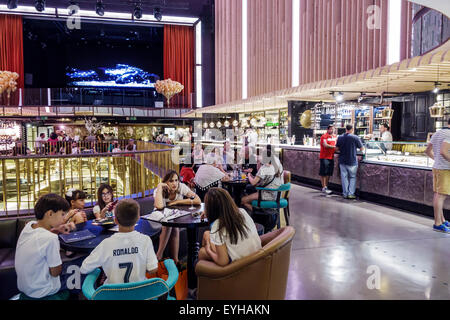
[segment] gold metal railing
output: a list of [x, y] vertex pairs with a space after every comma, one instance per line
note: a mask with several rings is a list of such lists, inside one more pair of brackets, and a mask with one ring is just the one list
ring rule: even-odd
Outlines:
[[[176, 156], [177, 152], [172, 152], [172, 146], [141, 142], [137, 142], [138, 151], [134, 152], [71, 155], [51, 156], [53, 155], [41, 156], [37, 155], [5, 158], [0, 158], [0, 218], [31, 214], [35, 203], [40, 196], [49, 193], [55, 193], [63, 196], [69, 188], [84, 190], [88, 196], [86, 203], [95, 203], [97, 199], [97, 190], [101, 183], [107, 183], [112, 186], [116, 197], [122, 197], [132, 195], [143, 197], [156, 187], [165, 173], [171, 170], [180, 171]], [[172, 160], [172, 154], [176, 155]]]

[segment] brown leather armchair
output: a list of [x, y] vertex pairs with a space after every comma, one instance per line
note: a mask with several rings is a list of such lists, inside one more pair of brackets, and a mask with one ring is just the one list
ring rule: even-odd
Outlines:
[[281, 300], [285, 299], [286, 290], [292, 240], [296, 231], [292, 226], [288, 226], [274, 231], [261, 236], [261, 240], [262, 248], [255, 253], [245, 258], [237, 260], [224, 267], [221, 267], [210, 261], [200, 260], [197, 264], [195, 269], [198, 279], [198, 283], [197, 300]]

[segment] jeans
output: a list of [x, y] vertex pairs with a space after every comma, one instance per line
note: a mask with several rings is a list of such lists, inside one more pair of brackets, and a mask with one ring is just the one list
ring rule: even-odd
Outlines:
[[345, 197], [350, 196], [354, 196], [355, 195], [356, 185], [356, 177], [358, 166], [358, 165], [351, 166], [340, 164], [341, 178], [342, 185], [343, 191], [343, 196]]

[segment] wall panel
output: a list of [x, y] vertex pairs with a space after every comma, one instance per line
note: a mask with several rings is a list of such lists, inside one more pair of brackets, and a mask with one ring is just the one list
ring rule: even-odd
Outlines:
[[215, 0], [215, 57], [216, 87], [216, 104], [224, 103], [230, 101], [242, 99], [242, 0]]
[[[341, 77], [384, 66], [387, 62], [388, 0], [300, 0], [299, 69], [301, 84]], [[247, 22], [248, 32], [247, 47], [248, 97], [254, 96], [291, 87], [292, 75], [292, 0], [248, 0], [248, 11]], [[242, 99], [242, 0], [216, 0], [216, 104]], [[403, 0], [402, 26], [401, 51], [401, 59], [408, 58], [411, 46], [410, 42], [411, 24], [411, 5], [407, 0]], [[376, 22], [375, 28], [368, 28], [369, 15], [368, 8], [373, 5], [377, 6], [380, 20]]]

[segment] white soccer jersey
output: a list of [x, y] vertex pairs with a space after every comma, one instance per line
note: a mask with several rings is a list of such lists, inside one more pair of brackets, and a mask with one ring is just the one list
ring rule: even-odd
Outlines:
[[101, 242], [84, 261], [81, 268], [81, 273], [89, 273], [98, 267], [102, 267], [107, 277], [105, 284], [128, 283], [137, 282], [146, 280], [146, 271], [157, 269], [158, 263], [151, 239], [146, 235], [134, 231], [129, 233], [117, 233]]
[[17, 279], [18, 289], [29, 297], [40, 298], [54, 294], [59, 291], [61, 286], [60, 281], [60, 276], [52, 277], [50, 273], [50, 269], [62, 265], [62, 261], [60, 255], [60, 245], [57, 235], [41, 227], [33, 229], [32, 225], [36, 224], [36, 221], [30, 221], [25, 226], [19, 237], [17, 244], [15, 258], [15, 267], [17, 275]]

